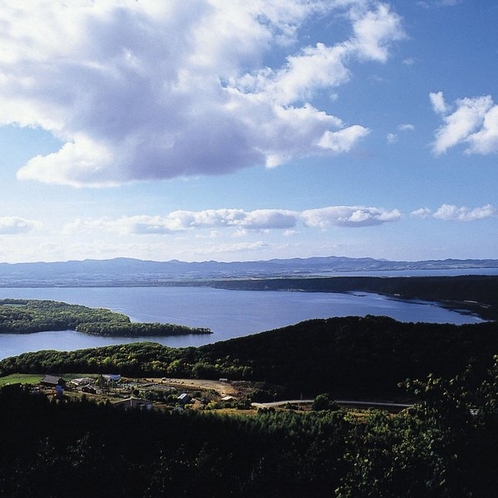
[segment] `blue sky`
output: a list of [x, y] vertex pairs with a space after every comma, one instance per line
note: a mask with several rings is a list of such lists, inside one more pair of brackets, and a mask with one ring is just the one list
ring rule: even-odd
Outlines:
[[0, 13], [0, 261], [10, 262], [125, 257], [157, 260], [224, 261], [337, 255], [405, 260], [460, 258], [498, 258], [498, 4], [491, 0], [372, 1], [368, 0], [272, 0], [248, 2], [241, 0], [113, 0], [57, 2], [5, 0]]

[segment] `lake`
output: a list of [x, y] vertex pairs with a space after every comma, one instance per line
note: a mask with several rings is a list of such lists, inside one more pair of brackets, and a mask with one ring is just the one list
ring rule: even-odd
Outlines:
[[[431, 302], [409, 302], [391, 299], [378, 295], [359, 292], [348, 294], [304, 292], [268, 291], [236, 291], [197, 287], [111, 287], [79, 288], [0, 288], [0, 298], [48, 299], [89, 306], [106, 308], [128, 315], [133, 321], [174, 323], [195, 327], [209, 327], [214, 333], [210, 335], [193, 335], [142, 339], [173, 347], [197, 346], [252, 334], [297, 323], [306, 319], [356, 315], [385, 315], [400, 321], [464, 324], [481, 322], [478, 317], [444, 309]], [[132, 342], [138, 340], [127, 338], [101, 338], [71, 331], [58, 331], [22, 335], [10, 334], [0, 334], [0, 359], [25, 352], [46, 349], [69, 350]]]

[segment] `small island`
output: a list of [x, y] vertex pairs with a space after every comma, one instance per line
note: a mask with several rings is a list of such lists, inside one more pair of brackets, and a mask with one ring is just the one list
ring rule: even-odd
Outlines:
[[102, 308], [92, 308], [84, 306], [49, 300], [9, 299], [2, 299], [0, 303], [0, 333], [22, 334], [49, 331], [73, 330], [92, 335], [111, 337], [151, 337], [198, 334], [209, 334], [213, 332], [208, 328], [194, 328], [182, 325], [166, 323], [146, 323], [132, 322], [128, 316]]

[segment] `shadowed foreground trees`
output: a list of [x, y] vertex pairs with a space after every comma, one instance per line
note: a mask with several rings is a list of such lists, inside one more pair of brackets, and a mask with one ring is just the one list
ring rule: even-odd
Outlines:
[[497, 402], [498, 372], [496, 364], [485, 377], [478, 379], [472, 369], [450, 380], [430, 377], [424, 381], [406, 382], [420, 400], [413, 408], [395, 416], [375, 410], [360, 418], [347, 412], [327, 410], [305, 413], [262, 411], [253, 416], [226, 416], [194, 412], [121, 412], [108, 405], [98, 405], [84, 401], [57, 404], [20, 386], [10, 386], [0, 391], [0, 495], [12, 497], [140, 497], [185, 496], [190, 497], [249, 496], [272, 497], [276, 496], [357, 498], [376, 497], [490, 498], [495, 496], [498, 483], [498, 406]]

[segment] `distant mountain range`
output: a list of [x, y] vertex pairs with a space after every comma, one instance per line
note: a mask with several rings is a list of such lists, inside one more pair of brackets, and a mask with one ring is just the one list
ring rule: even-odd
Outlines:
[[460, 270], [463, 274], [467, 270], [498, 268], [498, 259], [473, 259], [463, 260], [453, 259], [418, 261], [414, 262], [381, 260], [369, 258], [352, 258], [331, 256], [243, 262], [218, 262], [214, 261], [196, 262], [185, 262], [174, 260], [163, 262], [124, 258], [59, 262], [16, 263], [18, 264], [0, 263], [0, 287], [79, 286], [103, 286], [166, 285], [172, 282], [189, 282], [201, 280], [249, 278], [270, 278], [328, 276], [334, 276], [340, 274], [366, 274], [380, 272], [390, 272], [394, 275], [408, 271], [423, 271], [427, 274], [434, 272]]

